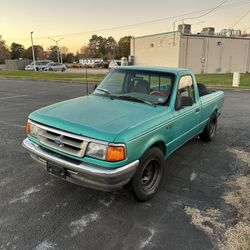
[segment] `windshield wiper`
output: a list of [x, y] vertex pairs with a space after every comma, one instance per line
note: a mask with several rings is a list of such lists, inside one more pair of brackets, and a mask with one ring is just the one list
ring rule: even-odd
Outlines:
[[134, 101], [143, 103], [154, 106], [155, 108], [156, 106], [156, 104], [152, 102], [145, 100], [141, 98], [136, 97], [127, 95], [122, 95], [118, 96], [113, 96], [118, 99], [125, 100]]
[[108, 95], [108, 97], [111, 97], [109, 98], [113, 100], [113, 97], [111, 93], [106, 89], [100, 88], [95, 89], [98, 91], [100, 91]]

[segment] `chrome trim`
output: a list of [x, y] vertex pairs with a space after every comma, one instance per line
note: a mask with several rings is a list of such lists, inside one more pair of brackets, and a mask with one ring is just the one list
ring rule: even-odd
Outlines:
[[101, 144], [108, 145], [108, 142], [99, 140], [86, 137], [78, 135], [72, 133], [66, 132], [62, 130], [53, 128], [48, 126], [42, 125], [31, 120], [28, 120], [28, 122], [38, 127], [39, 128], [49, 131], [53, 133], [57, 133], [67, 137], [71, 137], [76, 139], [81, 140], [88, 142], [93, 142]]
[[44, 145], [50, 148], [52, 148], [70, 155], [76, 156], [76, 157], [80, 158], [84, 157], [88, 146], [90, 142], [106, 146], [107, 148], [108, 142], [105, 142], [101, 141], [95, 142], [95, 140], [67, 132], [57, 129], [42, 125], [32, 121], [28, 121], [30, 122], [30, 126], [36, 128], [37, 133], [33, 135], [39, 140], [39, 141], [41, 145]]
[[82, 162], [71, 159], [67, 157], [60, 156], [60, 155], [53, 152], [45, 149], [38, 145], [30, 141], [28, 137], [23, 141], [22, 145], [29, 153], [33, 159], [45, 165], [46, 165], [46, 162], [50, 162], [65, 168], [67, 173], [66, 180], [80, 185], [104, 191], [113, 191], [119, 189], [130, 181], [134, 174], [139, 164], [139, 159], [126, 165], [113, 169], [108, 169], [100, 166]]
[[[111, 146], [121, 146], [124, 148], [125, 156], [124, 160], [128, 159], [127, 158], [126, 145], [121, 143], [111, 143], [104, 141], [90, 138], [63, 131], [63, 130], [53, 128], [48, 126], [42, 125], [31, 120], [28, 120], [29, 123], [35, 126], [41, 131], [38, 135], [34, 135], [38, 139], [41, 144], [63, 152], [67, 154], [75, 156], [81, 158], [85, 156], [88, 148], [89, 143], [94, 143], [104, 145], [108, 148], [109, 144]], [[58, 145], [56, 145], [53, 143], [47, 140], [47, 139], [51, 139], [53, 142], [53, 136], [50, 136], [48, 132], [51, 132], [57, 134], [62, 144]], [[75, 143], [71, 141], [70, 140], [70, 138], [74, 139], [81, 141], [81, 143]], [[77, 148], [76, 152], [75, 153], [73, 149], [67, 148], [68, 145]], [[67, 139], [63, 138], [64, 136], [69, 138]], [[61, 146], [64, 145], [66, 146], [66, 148]], [[106, 159], [106, 156], [107, 152], [106, 152], [105, 157]], [[95, 159], [99, 159], [101, 158], [97, 158]]]

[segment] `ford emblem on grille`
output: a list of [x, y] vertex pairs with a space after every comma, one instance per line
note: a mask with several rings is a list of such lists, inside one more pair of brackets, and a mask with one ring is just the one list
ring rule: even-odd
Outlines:
[[60, 146], [61, 145], [62, 145], [61, 137], [59, 136], [57, 137], [53, 140], [56, 144]]

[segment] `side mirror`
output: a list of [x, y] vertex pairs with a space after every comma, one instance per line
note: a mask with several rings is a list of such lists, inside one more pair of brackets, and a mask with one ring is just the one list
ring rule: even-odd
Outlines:
[[188, 96], [177, 96], [175, 107], [176, 110], [179, 110], [183, 108], [188, 106], [192, 106], [193, 105], [193, 101], [192, 97]]

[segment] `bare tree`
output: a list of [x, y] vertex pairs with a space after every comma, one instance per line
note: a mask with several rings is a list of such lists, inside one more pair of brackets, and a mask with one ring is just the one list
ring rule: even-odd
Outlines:
[[0, 64], [6, 63], [5, 62], [6, 59], [10, 59], [10, 53], [9, 49], [6, 44], [6, 42], [2, 39], [2, 35], [0, 35]]

